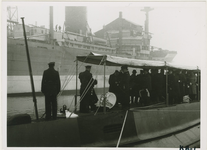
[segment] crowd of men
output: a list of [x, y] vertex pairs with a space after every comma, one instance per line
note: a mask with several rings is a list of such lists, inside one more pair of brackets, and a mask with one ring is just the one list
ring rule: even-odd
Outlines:
[[[146, 68], [140, 71], [138, 75], [136, 70], [133, 70], [131, 76], [127, 66], [122, 66], [120, 71], [116, 70], [113, 74], [110, 75], [109, 80], [109, 92], [115, 93], [117, 100], [116, 106], [121, 103], [122, 109], [128, 109], [130, 106], [130, 104], [136, 104], [139, 106], [144, 106], [152, 104], [166, 101], [166, 70], [162, 69], [153, 68], [149, 69]], [[191, 100], [198, 100], [200, 92], [199, 90], [200, 82], [199, 84], [200, 79], [200, 75], [197, 71], [192, 71], [173, 69], [168, 69], [168, 83], [167, 87], [169, 100], [169, 105], [177, 104], [183, 102], [183, 97], [188, 94]], [[80, 73], [79, 77], [81, 84], [80, 93], [81, 97], [80, 106], [80, 112], [86, 113], [92, 110], [93, 111], [96, 109], [95, 104], [98, 100], [97, 96], [94, 90], [94, 86], [98, 82], [92, 78], [92, 74], [90, 72], [92, 66], [86, 66], [86, 70]]]
[[[131, 76], [127, 66], [122, 66], [120, 71], [116, 70], [109, 78], [109, 92], [115, 93], [117, 100], [116, 106], [121, 103], [122, 109], [127, 109], [131, 106], [129, 105], [134, 103], [140, 106], [144, 106], [155, 103], [162, 102], [166, 101], [166, 86], [168, 91], [169, 103], [171, 105], [181, 103], [183, 102], [183, 97], [188, 94], [191, 100], [199, 100], [200, 96], [200, 73], [197, 71], [192, 71], [173, 69], [168, 69], [168, 79], [167, 86], [166, 83], [166, 70], [153, 68], [140, 70], [140, 72], [138, 75], [136, 70], [133, 70]], [[60, 91], [60, 80], [59, 73], [54, 69], [55, 63], [50, 61], [49, 67], [43, 74], [41, 91], [45, 96], [46, 120], [51, 120], [51, 111], [53, 119], [56, 119], [57, 113], [57, 96]], [[97, 84], [97, 80], [93, 79], [91, 72], [91, 66], [86, 66], [86, 70], [78, 75], [81, 83], [80, 92], [80, 112], [86, 113], [97, 110], [95, 103], [97, 104], [98, 98], [93, 87]]]
[[[162, 102], [166, 101], [166, 70], [153, 68], [151, 69], [146, 69], [140, 70], [140, 74], [137, 74], [137, 70], [133, 70], [131, 76], [126, 66], [122, 66], [120, 71], [116, 70], [109, 78], [109, 82], [110, 86], [109, 88], [109, 92], [113, 92], [117, 98], [117, 103], [121, 103], [122, 107], [125, 108], [129, 107], [130, 104], [135, 103], [140, 106], [144, 106], [155, 103]], [[198, 100], [200, 92], [199, 90], [200, 82], [199, 84], [200, 78], [200, 74], [194, 71], [190, 71], [174, 69], [169, 69], [168, 72], [168, 87], [167, 85], [168, 90], [169, 104], [171, 105], [181, 103], [183, 102], [183, 97], [188, 94], [191, 100]]]

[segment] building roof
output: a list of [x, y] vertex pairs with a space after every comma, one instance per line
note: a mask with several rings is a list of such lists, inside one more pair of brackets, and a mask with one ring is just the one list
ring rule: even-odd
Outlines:
[[114, 20], [113, 21], [106, 25], [105, 26], [104, 28], [96, 32], [95, 33], [96, 36], [104, 38], [103, 37], [103, 35], [105, 31], [103, 30], [119, 30], [120, 23], [120, 19], [123, 19], [121, 20], [122, 22], [123, 31], [125, 29], [134, 29], [138, 27], [138, 28], [142, 28], [142, 26], [135, 23], [126, 19], [122, 18], [118, 18]]

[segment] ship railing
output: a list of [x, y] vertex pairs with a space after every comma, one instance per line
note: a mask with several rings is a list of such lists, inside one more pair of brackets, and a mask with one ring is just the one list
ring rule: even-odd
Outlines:
[[106, 50], [110, 51], [114, 51], [117, 49], [105, 46], [96, 45], [94, 44], [84, 43], [76, 41], [72, 41], [68, 40], [63, 41], [61, 40], [62, 41], [58, 41], [56, 42], [60, 45], [68, 46], [68, 47], [72, 46], [70, 47], [74, 47], [78, 46], [79, 48], [90, 49], [95, 49], [102, 50], [106, 51]]

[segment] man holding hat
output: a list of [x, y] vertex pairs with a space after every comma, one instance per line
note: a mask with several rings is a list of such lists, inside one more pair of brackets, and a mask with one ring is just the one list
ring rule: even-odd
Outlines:
[[97, 80], [94, 80], [91, 73], [90, 74], [91, 68], [91, 66], [86, 66], [86, 70], [85, 71], [80, 73], [79, 76], [79, 78], [81, 83], [80, 92], [81, 97], [80, 104], [80, 112], [84, 113], [88, 113], [90, 112], [89, 107], [89, 106], [91, 107], [91, 111], [94, 111], [96, 108], [95, 104], [98, 100], [97, 95], [96, 95], [93, 87], [97, 84]]
[[53, 119], [56, 119], [57, 115], [57, 96], [60, 91], [60, 79], [58, 71], [54, 70], [55, 62], [51, 62], [47, 64], [49, 65], [49, 67], [48, 69], [44, 71], [42, 80], [41, 91], [45, 96], [45, 102], [46, 116], [46, 120], [50, 120], [51, 118], [51, 106], [52, 108], [52, 115]]

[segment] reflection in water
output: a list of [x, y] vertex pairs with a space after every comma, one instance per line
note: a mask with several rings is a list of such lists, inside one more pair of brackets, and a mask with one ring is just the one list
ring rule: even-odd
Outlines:
[[[24, 114], [26, 113], [30, 115], [32, 119], [36, 119], [35, 112], [34, 104], [32, 95], [31, 97], [8, 97], [7, 100], [7, 118], [8, 118], [14, 115], [19, 114]], [[75, 97], [70, 95], [66, 95], [64, 96], [59, 96], [58, 99], [58, 111], [65, 105], [66, 105], [68, 109], [69, 107], [69, 111], [73, 111], [75, 107]], [[41, 97], [36, 97], [37, 101], [37, 105], [39, 118], [41, 118], [45, 112], [45, 100], [44, 96], [39, 96]], [[77, 105], [77, 110], [79, 110], [79, 102]], [[79, 101], [80, 97], [78, 97], [77, 101]]]

